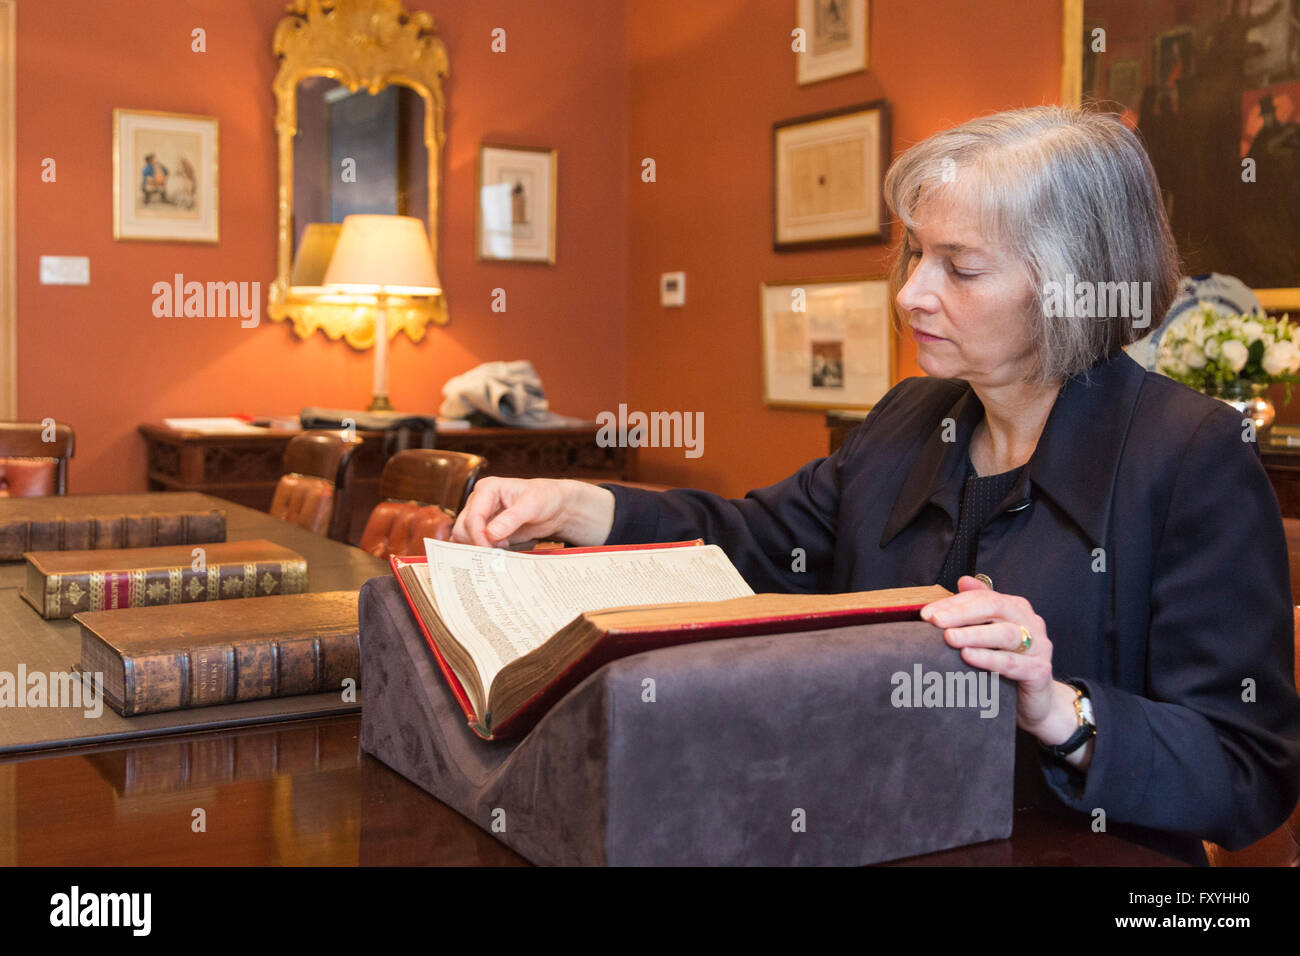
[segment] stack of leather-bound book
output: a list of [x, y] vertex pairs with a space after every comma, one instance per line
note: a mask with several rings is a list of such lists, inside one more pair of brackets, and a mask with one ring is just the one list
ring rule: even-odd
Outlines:
[[0, 499], [0, 560], [24, 559], [27, 572], [20, 596], [46, 620], [74, 619], [81, 627], [82, 647], [78, 670], [92, 683], [98, 676], [107, 703], [124, 716], [335, 690], [355, 693], [359, 672], [357, 593], [351, 590], [307, 594], [308, 566], [301, 554], [267, 540], [226, 541], [226, 512], [211, 507], [211, 498], [181, 494], [144, 513], [129, 495]]

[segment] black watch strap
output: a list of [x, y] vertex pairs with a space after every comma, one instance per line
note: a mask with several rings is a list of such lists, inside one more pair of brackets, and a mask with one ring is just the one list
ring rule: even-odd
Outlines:
[[1096, 728], [1094, 723], [1084, 721], [1080, 710], [1078, 701], [1085, 696], [1084, 688], [1072, 680], [1064, 681], [1074, 687], [1077, 695], [1076, 702], [1076, 711], [1080, 713], [1080, 724], [1074, 733], [1065, 741], [1058, 745], [1050, 746], [1039, 742], [1040, 747], [1060, 759], [1064, 759], [1077, 750], [1095, 736]]
[[1054, 756], [1063, 759], [1067, 757], [1082, 746], [1095, 735], [1095, 726], [1086, 724], [1077, 729], [1073, 735], [1060, 745], [1050, 746], [1039, 744], [1046, 750]]

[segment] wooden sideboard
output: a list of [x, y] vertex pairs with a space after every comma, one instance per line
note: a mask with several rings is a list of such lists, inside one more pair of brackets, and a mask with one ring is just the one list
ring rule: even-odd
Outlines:
[[[1261, 448], [1261, 458], [1280, 505], [1282, 515], [1287, 518], [1300, 518], [1300, 448], [1283, 444], [1271, 444]], [[855, 410], [832, 410], [827, 412], [826, 422], [829, 433], [829, 447], [832, 454], [840, 447], [850, 430], [865, 419], [867, 412]]]
[[[285, 446], [300, 431], [266, 428], [263, 433], [208, 434], [177, 430], [160, 423], [144, 423], [137, 428], [147, 446], [147, 478], [150, 491], [189, 491], [206, 493], [266, 512], [283, 469]], [[436, 439], [437, 448], [479, 454], [489, 461], [484, 474], [509, 477], [558, 477], [604, 480], [631, 480], [634, 461], [628, 448], [599, 446], [596, 440], [598, 426], [587, 426], [539, 429], [477, 428], [440, 430]], [[379, 477], [389, 456], [382, 431], [356, 431], [363, 444], [355, 453], [351, 495], [353, 517], [350, 539], [358, 542], [367, 516], [379, 500]]]

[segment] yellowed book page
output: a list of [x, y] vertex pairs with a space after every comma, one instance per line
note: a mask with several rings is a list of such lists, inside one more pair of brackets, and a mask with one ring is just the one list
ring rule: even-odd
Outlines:
[[475, 660], [486, 688], [502, 667], [539, 646], [582, 613], [603, 608], [676, 602], [717, 601], [754, 594], [721, 549], [713, 545], [584, 553], [537, 555], [425, 539], [430, 585], [437, 609], [447, 626]]

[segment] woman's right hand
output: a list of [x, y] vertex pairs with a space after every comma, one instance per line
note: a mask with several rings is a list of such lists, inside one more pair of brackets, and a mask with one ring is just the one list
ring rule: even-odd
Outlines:
[[596, 485], [570, 479], [527, 479], [487, 477], [479, 480], [455, 522], [451, 540], [458, 543], [492, 547], [503, 547], [531, 540], [559, 539], [578, 546], [602, 545], [606, 540], [613, 525], [614, 497], [610, 491]]

